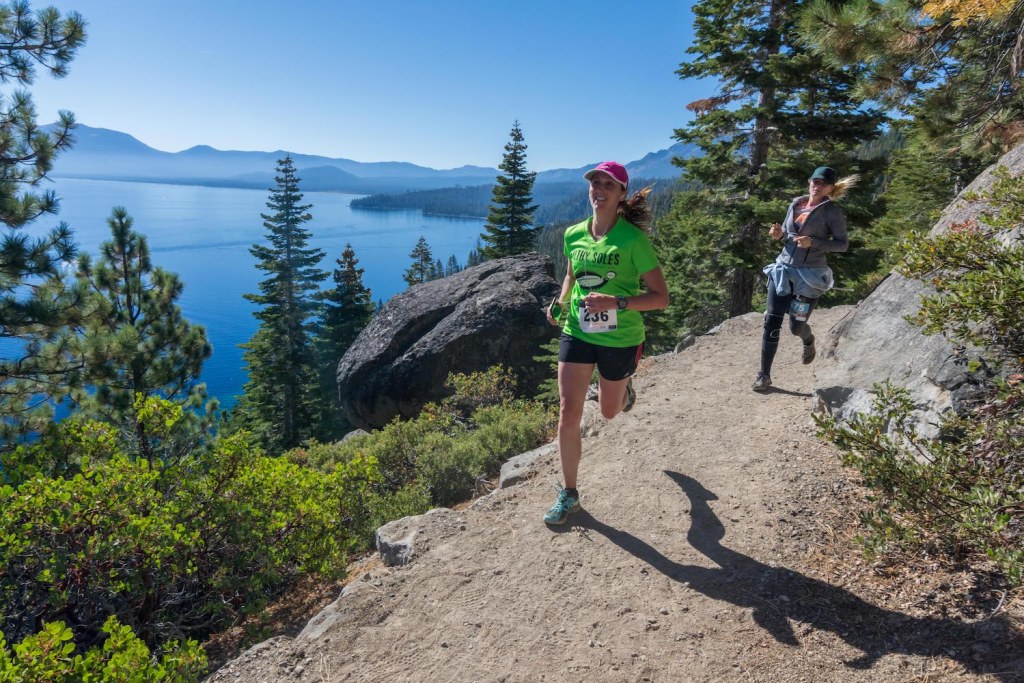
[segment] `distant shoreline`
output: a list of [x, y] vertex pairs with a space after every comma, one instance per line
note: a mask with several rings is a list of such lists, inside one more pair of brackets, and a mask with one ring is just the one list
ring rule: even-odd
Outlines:
[[[242, 189], [264, 191], [269, 191], [273, 189], [262, 184], [222, 181], [218, 179], [188, 179], [114, 176], [89, 176], [56, 174], [50, 173], [47, 177], [52, 180], [81, 180], [107, 182], [122, 182], [212, 188]], [[362, 197], [371, 194], [364, 191], [359, 191], [332, 189], [303, 189], [304, 192], [317, 192], [352, 195]]]
[[[461, 214], [450, 214], [435, 212], [414, 208], [384, 207], [377, 206], [373, 207], [358, 206], [351, 207], [353, 211], [388, 212], [404, 212], [408, 211], [421, 213], [422, 215], [442, 218], [472, 220], [484, 220], [488, 217], [485, 215]], [[362, 195], [366, 197], [372, 195]]]

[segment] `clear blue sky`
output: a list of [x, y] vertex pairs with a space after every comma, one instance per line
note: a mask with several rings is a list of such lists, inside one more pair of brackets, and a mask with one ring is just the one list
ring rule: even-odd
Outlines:
[[34, 9], [49, 5], [80, 12], [88, 23], [88, 40], [63, 80], [40, 74], [31, 88], [42, 122], [53, 121], [59, 109], [70, 109], [83, 124], [123, 131], [160, 150], [177, 151], [202, 143], [221, 149], [287, 151], [371, 161], [401, 160], [443, 169], [467, 164], [497, 166], [514, 120], [518, 119], [527, 141], [529, 166], [534, 170], [577, 166], [608, 158], [626, 162], [671, 145], [673, 130], [691, 119], [684, 105], [709, 93], [710, 84], [683, 83], [675, 74], [693, 34], [689, 3], [668, 1], [486, 0], [174, 0], [56, 0], [50, 3], [33, 0]]

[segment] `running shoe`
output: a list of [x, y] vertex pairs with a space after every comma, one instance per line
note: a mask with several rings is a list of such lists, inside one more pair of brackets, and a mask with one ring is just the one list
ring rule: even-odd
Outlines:
[[626, 391], [623, 399], [622, 412], [629, 412], [633, 407], [636, 401], [636, 393], [633, 387], [632, 378], [630, 378], [626, 386]]
[[758, 392], [767, 392], [772, 383], [770, 376], [764, 373], [759, 372], [755, 381], [752, 386], [752, 390]]
[[812, 336], [809, 342], [805, 343], [804, 342], [802, 354], [802, 364], [809, 364], [816, 358], [815, 338]]
[[544, 515], [544, 522], [550, 525], [560, 525], [566, 523], [569, 514], [577, 512], [581, 509], [578, 497], [574, 497], [569, 494], [566, 489], [560, 487], [557, 500], [549, 511]]

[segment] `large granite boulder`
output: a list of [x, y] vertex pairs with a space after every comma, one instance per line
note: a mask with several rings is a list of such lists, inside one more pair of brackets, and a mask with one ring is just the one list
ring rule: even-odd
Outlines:
[[[952, 344], [940, 335], [925, 336], [904, 318], [918, 310], [922, 295], [933, 292], [927, 284], [892, 273], [832, 331], [830, 348], [823, 350], [824, 362], [816, 370], [815, 393], [817, 409], [827, 410], [841, 419], [870, 407], [872, 384], [889, 380], [908, 389], [918, 410], [919, 426], [925, 434], [935, 435], [940, 415], [948, 410], [960, 410], [978, 391], [985, 376], [969, 373], [963, 357], [958, 357]], [[962, 194], [944, 212], [929, 234], [936, 235], [947, 231], [951, 226], [975, 219], [987, 207], [982, 203], [965, 201]], [[965, 189], [965, 193], [983, 191], [992, 185], [996, 167], [1006, 166], [1014, 177], [1024, 174], [1024, 144], [1009, 152], [996, 164], [981, 174]]]
[[558, 329], [546, 323], [545, 306], [561, 291], [548, 257], [533, 253], [486, 262], [442, 279], [415, 286], [389, 300], [339, 360], [337, 375], [341, 405], [350, 424], [363, 429], [381, 428], [396, 416], [412, 417], [427, 403], [445, 396], [444, 382], [450, 372], [479, 372], [500, 363], [514, 370], [522, 388], [532, 389], [551, 372], [550, 366], [533, 360], [540, 344], [556, 335]]

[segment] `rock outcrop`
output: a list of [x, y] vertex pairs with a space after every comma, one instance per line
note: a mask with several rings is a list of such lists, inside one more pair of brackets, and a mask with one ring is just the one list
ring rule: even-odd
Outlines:
[[[963, 359], [958, 359], [950, 342], [940, 335], [926, 336], [904, 318], [918, 309], [921, 297], [933, 291], [925, 284], [893, 273], [832, 330], [830, 348], [824, 350], [824, 361], [816, 368], [816, 408], [829, 411], [841, 419], [870, 407], [872, 385], [887, 379], [907, 388], [919, 410], [919, 423], [924, 433], [934, 433], [941, 413], [958, 409], [975, 394], [984, 378], [969, 372]], [[964, 201], [963, 194], [946, 209], [929, 234], [933, 236], [947, 231], [951, 226], [977, 218], [987, 207], [984, 203]], [[964, 191], [981, 193], [992, 185], [996, 167], [1005, 166], [1015, 177], [1024, 174], [1024, 144], [1008, 153], [996, 164], [980, 175]]]
[[396, 416], [414, 417], [426, 403], [443, 398], [448, 373], [482, 371], [499, 363], [514, 369], [522, 388], [531, 389], [550, 373], [550, 367], [533, 360], [539, 344], [557, 334], [557, 329], [546, 322], [544, 307], [560, 291], [549, 258], [534, 253], [490, 261], [442, 279], [418, 285], [391, 299], [356, 339], [338, 365], [337, 374], [341, 403], [348, 422], [362, 429], [380, 428]]

